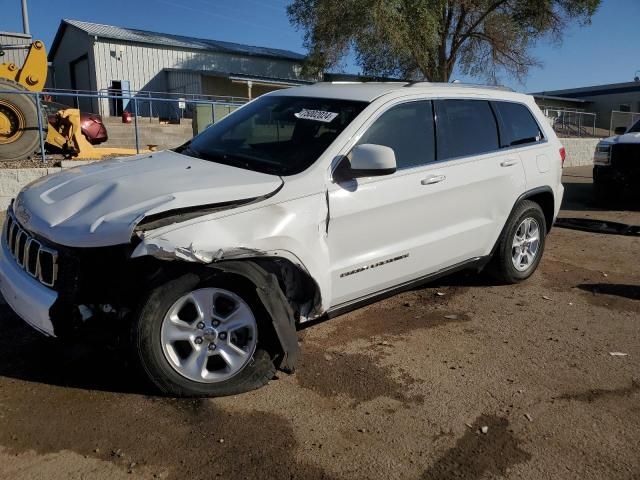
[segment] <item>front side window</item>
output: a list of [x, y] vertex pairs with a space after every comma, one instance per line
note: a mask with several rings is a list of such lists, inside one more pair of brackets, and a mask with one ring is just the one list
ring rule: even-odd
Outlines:
[[492, 102], [501, 120], [501, 142], [503, 147], [508, 147], [534, 143], [542, 140], [543, 136], [538, 124], [528, 108], [522, 104], [507, 102]]
[[358, 144], [375, 144], [389, 147], [394, 150], [398, 169], [411, 168], [435, 161], [434, 134], [434, 125], [431, 101], [416, 101], [401, 104], [390, 108], [379, 117], [359, 139]]
[[437, 128], [437, 154], [438, 160], [445, 160], [458, 157], [476, 155], [492, 151], [499, 150], [498, 132], [495, 118], [488, 101], [480, 100], [464, 100], [452, 99], [434, 101], [435, 105]]
[[278, 175], [293, 175], [301, 172], [311, 166], [335, 139], [355, 118], [368, 104], [364, 102], [318, 98], [275, 96], [265, 96], [258, 99], [211, 126], [175, 151], [184, 155], [256, 171]]

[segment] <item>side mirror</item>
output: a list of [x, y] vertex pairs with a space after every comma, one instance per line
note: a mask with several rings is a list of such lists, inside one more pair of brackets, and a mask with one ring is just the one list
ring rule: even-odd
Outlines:
[[392, 174], [397, 170], [395, 153], [392, 148], [385, 146], [373, 144], [362, 144], [353, 148], [351, 152], [350, 167], [351, 174], [354, 178], [372, 176], [379, 176]]
[[614, 134], [617, 135], [623, 135], [626, 133], [627, 129], [626, 127], [616, 127], [614, 130]]

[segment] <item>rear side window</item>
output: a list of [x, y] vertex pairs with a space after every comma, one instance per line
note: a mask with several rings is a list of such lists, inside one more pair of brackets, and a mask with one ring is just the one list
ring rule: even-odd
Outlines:
[[499, 149], [498, 131], [494, 114], [488, 101], [478, 100], [462, 100], [453, 99], [449, 100], [440, 100], [435, 102], [437, 129], [437, 152], [438, 160], [444, 160], [458, 157], [475, 155], [497, 150]]
[[415, 167], [435, 161], [434, 134], [434, 125], [431, 101], [415, 101], [394, 106], [382, 114], [361, 137], [357, 144], [375, 144], [389, 147], [394, 150], [398, 169]]
[[528, 108], [522, 104], [507, 102], [492, 102], [499, 116], [501, 131], [501, 143], [503, 147], [508, 147], [535, 143], [542, 140], [543, 136], [538, 124]]

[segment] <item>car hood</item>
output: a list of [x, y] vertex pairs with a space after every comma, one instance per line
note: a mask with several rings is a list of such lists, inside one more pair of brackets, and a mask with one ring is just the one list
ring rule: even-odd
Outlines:
[[171, 151], [164, 151], [130, 157], [115, 159], [72, 168], [35, 181], [21, 191], [14, 204], [15, 215], [26, 228], [57, 244], [75, 247], [95, 247], [129, 243], [135, 227], [143, 218], [172, 210], [220, 204], [232, 207], [235, 201], [247, 201], [272, 194], [282, 186], [283, 180], [278, 176], [265, 174], [185, 156]]
[[627, 134], [616, 136], [606, 138], [601, 141], [602, 143], [613, 144], [640, 144], [640, 133], [627, 133]]

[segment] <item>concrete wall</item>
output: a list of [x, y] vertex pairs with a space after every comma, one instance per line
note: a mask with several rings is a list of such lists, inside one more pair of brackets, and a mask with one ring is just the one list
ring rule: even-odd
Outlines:
[[571, 167], [588, 165], [592, 164], [595, 148], [600, 139], [596, 138], [563, 138], [559, 139], [565, 148], [567, 154], [564, 165], [566, 167]]
[[[33, 168], [31, 169], [0, 169], [0, 210], [6, 209], [10, 202], [25, 185], [45, 175], [57, 172], [62, 168]], [[567, 155], [564, 166], [569, 167], [592, 165], [594, 151], [599, 139], [595, 138], [563, 138], [561, 141], [566, 150]], [[158, 137], [173, 141], [174, 146], [183, 142], [192, 136], [190, 124], [180, 125], [180, 130], [166, 128], [163, 132], [161, 125], [159, 134], [150, 127], [143, 131], [141, 146], [146, 147], [146, 143], [156, 143]], [[134, 142], [131, 136], [127, 135], [120, 146], [134, 146]], [[63, 162], [63, 167], [72, 166], [77, 162]], [[173, 136], [169, 138], [167, 134], [170, 129]], [[129, 125], [123, 125], [122, 128], [133, 128]], [[149, 138], [144, 137], [149, 134]]]
[[23, 187], [43, 176], [61, 171], [61, 168], [31, 168], [27, 169], [0, 169], [0, 212], [7, 209], [11, 201], [19, 192]]

